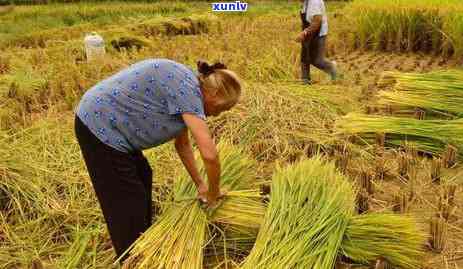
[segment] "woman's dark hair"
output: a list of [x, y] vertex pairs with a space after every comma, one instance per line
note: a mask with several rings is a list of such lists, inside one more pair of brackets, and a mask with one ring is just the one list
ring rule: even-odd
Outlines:
[[215, 64], [211, 65], [210, 66], [207, 62], [200, 60], [197, 63], [198, 71], [205, 76], [207, 76], [214, 72], [215, 70], [220, 69], [227, 69], [227, 68], [223, 63], [217, 62]]

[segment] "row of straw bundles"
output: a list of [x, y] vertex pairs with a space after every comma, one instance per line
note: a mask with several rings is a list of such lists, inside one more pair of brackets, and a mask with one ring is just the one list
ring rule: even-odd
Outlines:
[[463, 119], [447, 120], [421, 120], [410, 118], [389, 117], [373, 115], [365, 115], [353, 113], [349, 114], [339, 119], [336, 123], [336, 129], [338, 133], [358, 135], [368, 143], [373, 143], [377, 134], [386, 134], [386, 143], [392, 146], [401, 146], [404, 141], [412, 142], [416, 147], [420, 151], [432, 154], [439, 154], [443, 152], [448, 144], [457, 148], [461, 158], [461, 151], [463, 143]]
[[337, 258], [341, 255], [348, 257], [355, 262], [367, 264], [381, 257], [396, 268], [418, 268], [422, 254], [421, 247], [425, 238], [412, 218], [390, 214], [354, 215], [354, 202], [355, 192], [352, 186], [342, 174], [337, 171], [333, 163], [324, 162], [320, 158], [316, 157], [287, 167], [276, 172], [273, 177], [272, 192], [267, 210], [253, 249], [243, 264], [241, 268], [307, 268], [330, 269], [334, 267]]
[[463, 25], [459, 21], [462, 17], [463, 3], [458, 0], [388, 0], [356, 0], [345, 9], [348, 27], [348, 32], [352, 35], [355, 46], [369, 49], [405, 51], [419, 51], [439, 53], [446, 55], [453, 55], [457, 57], [463, 55]]
[[407, 113], [414, 113], [416, 107], [433, 114], [442, 115], [453, 117], [463, 117], [463, 80], [463, 70], [447, 70], [423, 74], [411, 73], [388, 72], [384, 73], [382, 79], [377, 83], [381, 86], [393, 85], [392, 90], [380, 91], [378, 103], [382, 106], [389, 106], [396, 107]]
[[[224, 235], [220, 242], [215, 242], [216, 245], [236, 244], [242, 236], [255, 238], [259, 225], [259, 221], [263, 216], [265, 210], [258, 191], [251, 188], [255, 188], [255, 162], [242, 153], [238, 148], [222, 143], [219, 147], [222, 167], [221, 188], [229, 190], [228, 194], [220, 207], [210, 214], [204, 211], [196, 200], [196, 189], [190, 178], [186, 175], [174, 183], [174, 201], [165, 208], [154, 225], [147, 230], [134, 244], [130, 251], [130, 255], [124, 265], [125, 268], [179, 268], [198, 269], [203, 268], [204, 248], [215, 238], [209, 226], [213, 224], [214, 230], [219, 230]], [[202, 175], [206, 174], [202, 166], [201, 171]]]

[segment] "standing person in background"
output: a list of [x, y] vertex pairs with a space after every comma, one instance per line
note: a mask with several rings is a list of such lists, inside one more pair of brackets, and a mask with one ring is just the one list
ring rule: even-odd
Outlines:
[[326, 37], [328, 33], [328, 23], [325, 5], [323, 0], [301, 0], [303, 3], [302, 9], [300, 15], [302, 22], [302, 27], [303, 31], [297, 36], [296, 41], [302, 43], [301, 58], [301, 78], [305, 84], [311, 84], [310, 71], [310, 64], [316, 67], [330, 75], [332, 80], [336, 80], [337, 76], [336, 63], [328, 61], [325, 58]]

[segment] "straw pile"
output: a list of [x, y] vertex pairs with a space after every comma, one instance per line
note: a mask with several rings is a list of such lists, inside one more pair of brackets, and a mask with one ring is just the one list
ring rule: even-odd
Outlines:
[[354, 202], [355, 192], [353, 188], [343, 175], [336, 171], [334, 164], [323, 162], [320, 158], [316, 157], [277, 171], [273, 177], [271, 199], [254, 247], [241, 268], [318, 268], [323, 269], [334, 268], [337, 259], [341, 254], [358, 263], [367, 264], [381, 257], [397, 268], [419, 268], [422, 253], [421, 246], [425, 240], [412, 218], [382, 214], [354, 216]]
[[463, 108], [461, 105], [463, 102], [463, 70], [448, 70], [443, 71], [423, 74], [388, 72], [384, 74], [382, 79], [378, 84], [384, 86], [392, 84], [392, 91], [380, 91], [378, 103], [382, 106], [392, 106], [392, 110], [403, 113], [414, 114], [417, 107], [429, 113], [437, 116], [456, 117], [463, 117]]
[[339, 86], [322, 86], [310, 88], [296, 83], [269, 83], [261, 84], [253, 83], [246, 86], [248, 90], [244, 91], [243, 102], [232, 111], [224, 113], [219, 117], [211, 120], [213, 132], [218, 137], [233, 137], [233, 142], [246, 147], [250, 147], [254, 158], [260, 161], [270, 162], [278, 159], [292, 161], [307, 152], [309, 147], [316, 145], [324, 150], [328, 150], [332, 144], [331, 128], [339, 114], [344, 114], [354, 109], [353, 104], [358, 92], [354, 89], [350, 95], [344, 95], [345, 89]]
[[154, 36], [159, 35], [194, 35], [208, 32], [212, 26], [212, 24], [218, 19], [212, 15], [192, 15], [192, 16], [180, 18], [170, 17], [172, 18], [165, 17], [161, 17], [155, 18], [141, 22], [136, 24], [132, 27], [130, 29], [144, 35], [146, 37]]
[[[254, 179], [255, 171], [254, 162], [243, 154], [238, 148], [222, 143], [219, 147], [222, 165], [221, 188], [230, 190], [221, 207], [208, 214], [202, 209], [196, 199], [196, 190], [189, 177], [185, 175], [182, 179], [174, 183], [174, 201], [167, 204], [155, 224], [144, 233], [134, 244], [130, 252], [130, 256], [123, 266], [127, 268], [203, 268], [204, 250], [209, 241], [214, 239], [212, 232], [207, 226], [212, 225], [224, 234], [223, 242], [225, 250], [228, 237], [226, 233], [230, 233], [230, 240], [236, 243], [237, 238], [250, 235], [256, 237], [258, 226], [258, 220], [262, 218], [264, 212], [264, 208], [257, 190], [252, 190], [255, 185]], [[204, 176], [206, 171], [202, 167], [201, 171]]]
[[70, 120], [61, 118], [52, 120], [38, 120], [29, 128], [17, 131], [0, 132], [0, 194], [1, 198], [0, 223], [0, 268], [30, 268], [32, 263], [43, 264], [46, 269], [46, 264], [51, 264], [57, 268], [83, 268], [88, 265], [109, 268], [114, 258], [112, 249], [108, 247], [109, 237], [105, 234], [106, 228], [91, 186], [84, 171], [84, 166], [74, 136]]

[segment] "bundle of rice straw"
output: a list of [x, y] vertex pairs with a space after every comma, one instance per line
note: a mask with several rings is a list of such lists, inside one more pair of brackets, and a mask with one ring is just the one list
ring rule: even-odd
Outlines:
[[401, 215], [375, 213], [355, 216], [351, 219], [345, 233], [341, 246], [341, 253], [352, 260], [363, 264], [367, 264], [380, 258], [384, 259], [395, 268], [420, 268], [420, 259], [423, 255], [423, 251], [422, 247], [425, 241], [425, 236], [423, 232], [419, 230], [415, 221], [413, 218]]
[[354, 262], [367, 265], [380, 258], [384, 259], [397, 268], [419, 268], [425, 238], [413, 219], [409, 217], [386, 214], [353, 215], [355, 191], [352, 186], [343, 175], [336, 171], [334, 164], [324, 162], [318, 157], [286, 167], [274, 174], [270, 202], [253, 249], [243, 264], [241, 268], [308, 268], [329, 269], [334, 268], [336, 259], [341, 256], [349, 257]]
[[368, 115], [364, 115], [351, 113], [341, 118], [336, 122], [337, 132], [345, 134], [356, 134], [368, 143], [373, 143], [377, 133], [386, 134], [386, 144], [393, 146], [399, 146], [403, 145], [404, 141], [410, 142], [420, 151], [432, 154], [440, 154], [445, 150], [447, 145], [451, 145], [457, 148], [460, 157], [462, 156], [463, 134], [463, 119], [449, 120], [420, 120], [409, 118], [392, 117]]
[[272, 190], [269, 204], [254, 247], [241, 268], [334, 268], [340, 246], [347, 226], [354, 212], [354, 201], [355, 193], [352, 186], [335, 168], [334, 163], [325, 163], [319, 158], [313, 158], [279, 170], [273, 175]]
[[436, 72], [423, 74], [405, 73], [393, 73], [389, 72], [383, 75], [383, 79], [378, 83], [381, 85], [393, 84], [392, 91], [380, 91], [378, 103], [382, 106], [392, 106], [397, 113], [412, 114], [417, 107], [426, 111], [430, 114], [438, 116], [455, 117], [463, 117], [463, 84], [463, 70], [447, 70]]
[[[222, 230], [225, 235], [228, 230], [244, 235], [256, 234], [258, 227], [255, 223], [251, 223], [247, 220], [262, 218], [265, 210], [260, 198], [258, 190], [253, 190], [255, 174], [255, 162], [244, 155], [239, 148], [223, 143], [219, 145], [222, 168], [221, 187], [230, 190], [222, 204], [213, 214], [209, 215], [202, 209], [196, 199], [196, 189], [190, 178], [186, 175], [174, 183], [174, 200], [161, 214], [155, 224], [146, 231], [134, 244], [130, 251], [130, 255], [124, 264], [124, 268], [181, 268], [198, 269], [203, 268], [203, 260], [205, 247], [213, 238], [213, 234], [209, 231], [208, 226], [216, 221], [215, 227]], [[206, 172], [202, 166], [201, 172], [204, 176]]]

